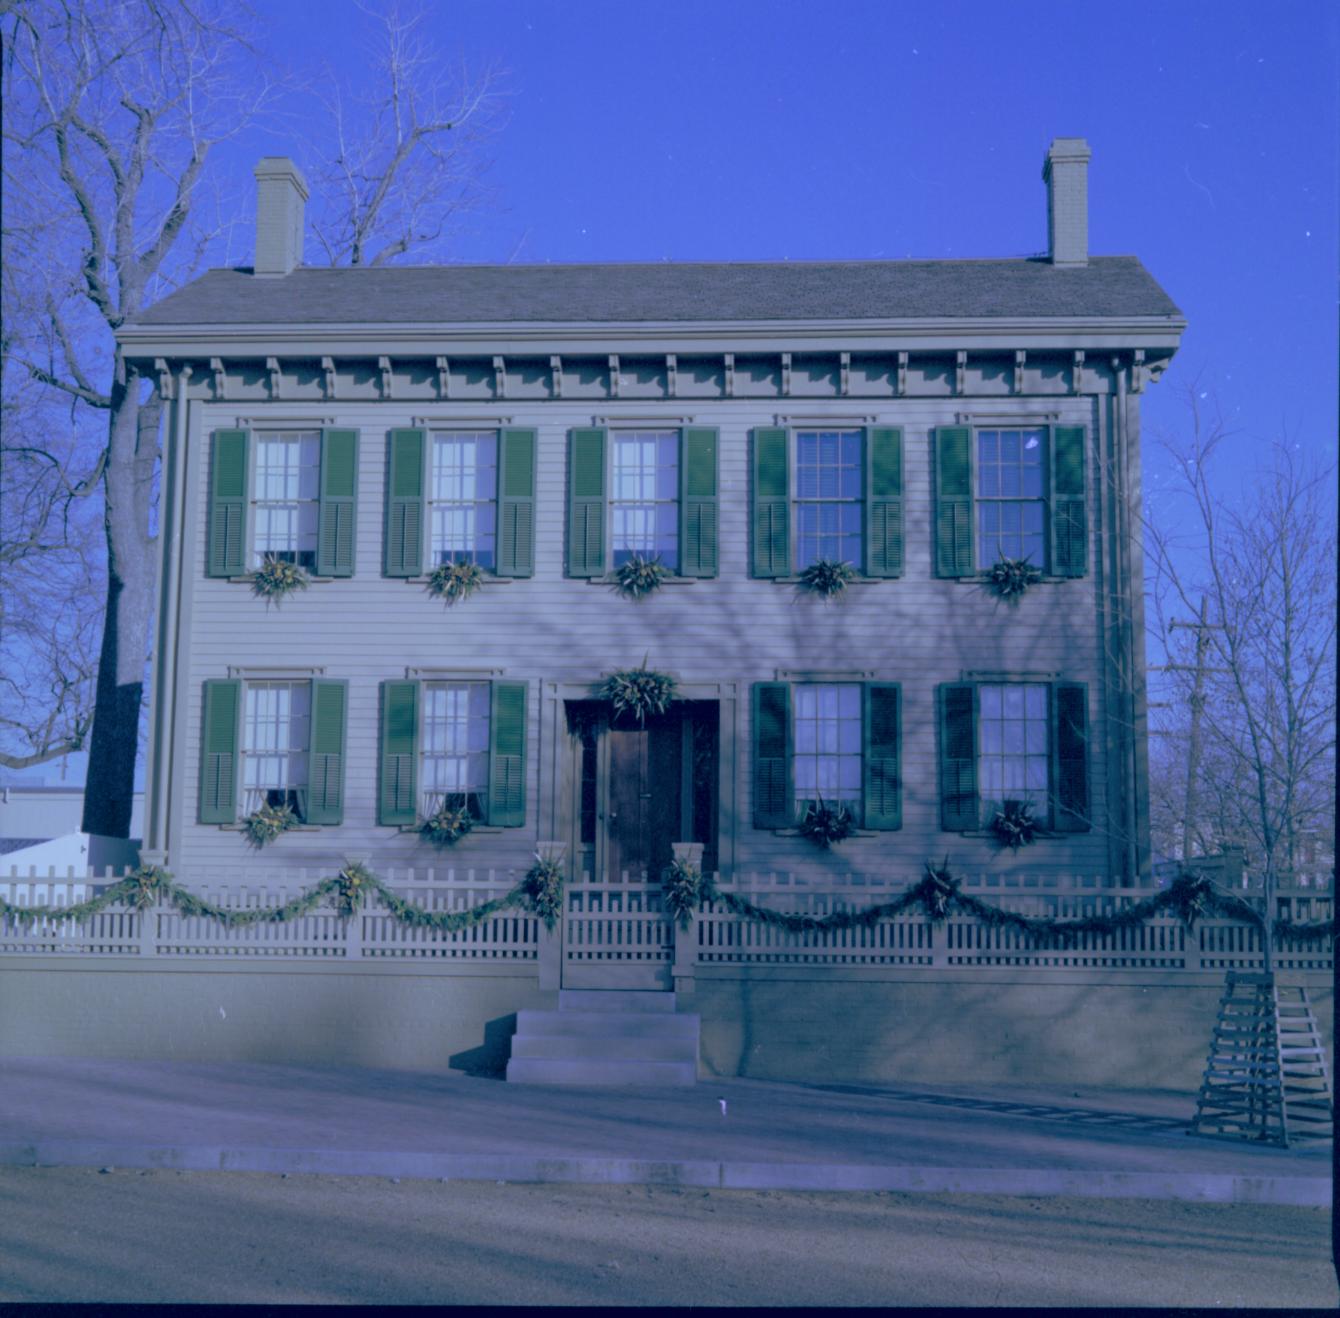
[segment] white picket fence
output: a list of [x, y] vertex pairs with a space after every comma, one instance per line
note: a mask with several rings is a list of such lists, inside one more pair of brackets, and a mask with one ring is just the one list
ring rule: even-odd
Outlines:
[[[829, 932], [798, 932], [735, 917], [720, 902], [708, 903], [682, 931], [666, 916], [659, 887], [622, 875], [597, 881], [587, 876], [565, 888], [565, 918], [552, 936], [535, 916], [513, 907], [455, 934], [410, 926], [394, 918], [374, 895], [352, 919], [323, 906], [288, 922], [261, 922], [233, 929], [210, 917], [187, 917], [161, 901], [143, 912], [115, 905], [81, 921], [0, 919], [0, 954], [35, 954], [263, 958], [420, 960], [425, 963], [532, 963], [558, 940], [565, 963], [673, 965], [677, 975], [699, 968], [810, 966], [962, 970], [1001, 967], [1182, 972], [1250, 969], [1261, 964], [1260, 935], [1255, 925], [1207, 918], [1189, 930], [1174, 916], [1157, 917], [1133, 928], [1040, 945], [1020, 930], [986, 925], [960, 912], [931, 923], [919, 909], [867, 926]], [[1112, 912], [1149, 897], [1157, 888], [1109, 888], [1101, 877], [985, 876], [966, 879], [963, 890], [990, 903], [1027, 914], [1065, 918]], [[759, 906], [819, 916], [892, 900], [916, 877], [854, 876], [842, 881], [783, 874], [748, 874], [712, 879], [721, 891], [742, 894]], [[398, 895], [432, 911], [462, 911], [510, 891], [520, 876], [509, 871], [389, 870], [380, 876]], [[243, 910], [277, 906], [316, 884], [326, 874], [299, 870], [252, 872], [243, 886], [218, 871], [177, 877], [182, 886], [217, 905]], [[115, 882], [120, 873], [18, 874], [0, 875], [0, 896], [15, 906], [70, 906]], [[1281, 971], [1329, 972], [1334, 957], [1331, 940], [1304, 946], [1279, 939], [1275, 962]]]

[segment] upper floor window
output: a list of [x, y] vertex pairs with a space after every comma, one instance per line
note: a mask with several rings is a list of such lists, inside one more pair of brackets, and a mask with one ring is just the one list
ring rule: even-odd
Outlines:
[[752, 433], [751, 530], [751, 570], [754, 577], [791, 578], [820, 560], [844, 562], [871, 579], [900, 577], [904, 569], [902, 430], [893, 426], [839, 427], [826, 428], [759, 427]]
[[795, 535], [794, 568], [798, 573], [820, 560], [846, 562], [859, 569], [862, 565], [862, 507], [863, 501], [862, 432], [855, 430], [798, 430], [795, 435], [795, 484], [794, 495]]
[[486, 681], [467, 682], [429, 682], [424, 684], [421, 766], [422, 815], [427, 819], [444, 806], [465, 805], [476, 818], [484, 817], [489, 784], [490, 684]]
[[497, 497], [497, 435], [493, 431], [434, 433], [432, 440], [429, 494], [430, 514], [431, 564], [435, 566], [454, 561], [469, 561], [491, 570], [496, 567]]
[[612, 433], [612, 473], [611, 530], [612, 562], [615, 568], [635, 556], [658, 559], [670, 572], [679, 571], [679, 431], [617, 431]]
[[259, 567], [267, 556], [314, 570], [318, 554], [321, 439], [319, 432], [284, 433], [258, 432], [256, 436], [253, 494], [251, 567]]
[[242, 815], [248, 815], [264, 805], [287, 805], [304, 818], [308, 780], [308, 752], [310, 740], [311, 683], [306, 680], [249, 682], [245, 689], [242, 755]]
[[862, 728], [861, 687], [856, 684], [801, 684], [793, 687], [794, 738], [793, 771], [795, 808], [799, 818], [810, 804], [844, 804], [858, 822], [861, 814], [862, 784]]
[[1047, 566], [1044, 528], [1046, 479], [1045, 464], [1046, 430], [1037, 428], [1017, 430], [981, 430], [977, 432], [977, 568], [988, 571], [999, 559], [1025, 560], [1041, 570]]

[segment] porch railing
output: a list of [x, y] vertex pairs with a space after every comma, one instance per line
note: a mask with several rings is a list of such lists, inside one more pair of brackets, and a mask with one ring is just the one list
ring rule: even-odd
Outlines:
[[[1175, 916], [1159, 917], [1128, 929], [1039, 944], [1019, 930], [985, 925], [959, 912], [933, 924], [918, 910], [868, 926], [822, 933], [794, 931], [733, 916], [719, 902], [706, 904], [683, 930], [672, 924], [662, 905], [660, 888], [620, 876], [578, 879], [565, 887], [565, 919], [552, 936], [530, 912], [510, 908], [456, 934], [415, 927], [398, 921], [374, 895], [352, 919], [325, 905], [293, 920], [231, 927], [209, 917], [187, 917], [162, 901], [142, 911], [115, 905], [80, 921], [0, 919], [0, 955], [21, 954], [203, 958], [418, 961], [426, 965], [557, 963], [559, 946], [565, 963], [672, 964], [676, 977], [754, 967], [885, 968], [903, 972], [1024, 967], [1066, 970], [1209, 972], [1254, 968], [1261, 964], [1260, 934], [1254, 925], [1219, 919], [1202, 919], [1189, 931]], [[1111, 912], [1150, 896], [1155, 888], [1111, 888], [1099, 877], [985, 876], [965, 879], [963, 890], [1008, 910], [1063, 918]], [[906, 878], [853, 875], [843, 881], [775, 873], [712, 877], [720, 891], [743, 894], [759, 906], [820, 916], [889, 900], [907, 887]], [[520, 875], [492, 870], [387, 868], [379, 876], [399, 895], [433, 911], [462, 911], [510, 891]], [[279, 905], [327, 876], [312, 870], [252, 871], [243, 886], [221, 871], [177, 875], [184, 888], [220, 906], [251, 910]], [[114, 871], [37, 875], [0, 871], [0, 897], [17, 906], [70, 906], [123, 877]], [[1334, 959], [1331, 941], [1307, 944], [1281, 936], [1274, 957], [1282, 972], [1329, 972]]]

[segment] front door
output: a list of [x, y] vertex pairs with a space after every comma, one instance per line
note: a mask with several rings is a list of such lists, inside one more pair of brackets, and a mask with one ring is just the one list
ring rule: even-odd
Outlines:
[[565, 987], [667, 989], [672, 986], [673, 930], [662, 907], [660, 875], [671, 859], [673, 842], [698, 839], [715, 830], [716, 705], [681, 702], [641, 727], [634, 721], [611, 721], [607, 708], [591, 705], [568, 707], [575, 756], [573, 846], [565, 909], [562, 983]]

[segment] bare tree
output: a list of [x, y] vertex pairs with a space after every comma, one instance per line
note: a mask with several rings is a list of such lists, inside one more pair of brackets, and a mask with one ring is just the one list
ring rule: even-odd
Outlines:
[[456, 222], [485, 198], [483, 145], [498, 128], [502, 96], [499, 71], [491, 65], [474, 72], [461, 60], [448, 59], [430, 40], [431, 10], [408, 11], [395, 5], [381, 11], [361, 6], [375, 27], [373, 73], [352, 93], [330, 75], [319, 99], [333, 141], [310, 169], [313, 185], [312, 234], [325, 264], [382, 265], [410, 255], [423, 259], [442, 256]]
[[[86, 831], [125, 837], [128, 831], [156, 568], [151, 525], [163, 404], [151, 384], [115, 355], [112, 332], [192, 269], [200, 245], [189, 242], [193, 199], [211, 146], [238, 130], [267, 98], [248, 73], [246, 40], [232, 24], [239, 10], [215, 0], [21, 0], [4, 13], [5, 265], [25, 272], [7, 292], [4, 363], [7, 392], [22, 372], [73, 407], [71, 431], [79, 431], [81, 408], [103, 415], [104, 439], [61, 465], [69, 489], [101, 488], [106, 554], [105, 595], [83, 823]], [[70, 737], [82, 738], [86, 718], [71, 723]], [[37, 309], [34, 315], [13, 316], [13, 303]]]
[[[1194, 810], [1187, 834], [1202, 851], [1227, 844], [1243, 846], [1250, 870], [1262, 878], [1269, 910], [1277, 880], [1294, 872], [1304, 838], [1329, 827], [1335, 780], [1335, 522], [1327, 471], [1285, 441], [1262, 447], [1254, 476], [1236, 497], [1227, 487], [1226, 431], [1217, 414], [1205, 415], [1194, 388], [1188, 392], [1189, 432], [1182, 441], [1166, 444], [1176, 481], [1147, 527], [1153, 579], [1153, 629], [1169, 659], [1165, 685], [1170, 697], [1164, 731], [1170, 736], [1157, 757], [1168, 777], [1162, 790], [1165, 826], [1190, 794]], [[1201, 689], [1200, 748], [1193, 753], [1190, 719], [1196, 681]]]

